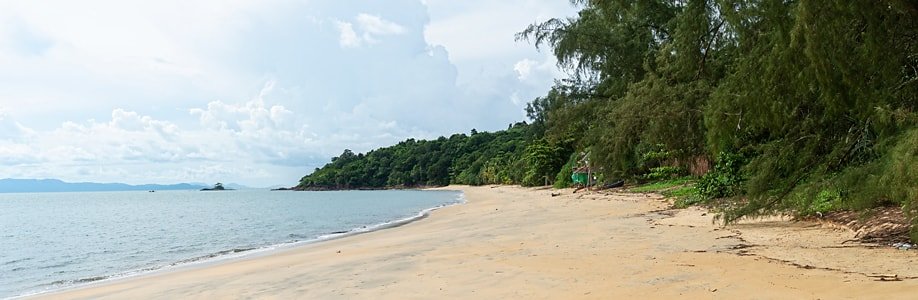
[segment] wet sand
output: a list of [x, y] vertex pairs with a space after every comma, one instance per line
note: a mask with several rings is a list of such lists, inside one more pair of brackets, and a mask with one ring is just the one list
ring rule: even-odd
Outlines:
[[446, 188], [464, 190], [468, 203], [434, 211], [428, 218], [400, 227], [308, 245], [267, 255], [110, 282], [84, 288], [43, 295], [37, 298], [72, 299], [228, 299], [251, 298], [282, 299], [585, 299], [670, 298], [749, 299], [913, 299], [918, 297], [918, 251], [906, 251], [847, 242], [855, 234], [850, 230], [808, 222], [794, 222], [777, 219], [746, 222], [725, 228], [712, 223], [712, 215], [700, 209], [669, 210], [669, 203], [656, 195], [577, 193], [565, 189], [558, 198], [550, 195], [559, 191], [513, 187], [456, 187]]

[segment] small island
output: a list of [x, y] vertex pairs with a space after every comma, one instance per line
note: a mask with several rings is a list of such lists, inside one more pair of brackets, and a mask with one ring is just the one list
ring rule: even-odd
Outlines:
[[211, 188], [204, 188], [200, 190], [203, 191], [223, 191], [234, 190], [232, 189], [228, 189], [223, 186], [223, 184], [218, 182]]

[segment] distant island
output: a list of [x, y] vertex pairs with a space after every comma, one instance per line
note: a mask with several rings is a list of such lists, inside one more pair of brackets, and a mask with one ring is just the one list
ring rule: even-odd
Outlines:
[[[222, 183], [222, 186], [226, 189], [237, 190], [256, 189], [260, 189], [263, 187], [252, 187], [244, 185], [237, 183]], [[202, 187], [212, 187], [213, 185], [208, 183], [198, 182], [189, 182], [192, 184]], [[274, 187], [264, 187], [264, 189], [269, 189]]]
[[151, 184], [133, 185], [122, 183], [67, 182], [56, 179], [0, 179], [0, 193], [19, 193], [42, 192], [87, 192], [110, 191], [144, 191], [167, 190], [197, 190], [204, 186], [187, 183], [171, 184], [167, 185], [159, 184]]
[[231, 189], [225, 188], [223, 184], [218, 182], [211, 188], [202, 188], [201, 191], [224, 191], [233, 190], [235, 189]]

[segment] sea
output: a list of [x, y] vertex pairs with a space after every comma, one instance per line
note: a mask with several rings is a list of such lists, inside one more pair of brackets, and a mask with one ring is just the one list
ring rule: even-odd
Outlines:
[[330, 191], [308, 192], [255, 190], [205, 191], [14, 193], [0, 195], [0, 299], [30, 295], [197, 264], [237, 258], [335, 238], [398, 226], [424, 217], [433, 209], [463, 202], [463, 194], [457, 191], [424, 191], [402, 190], [376, 191]]

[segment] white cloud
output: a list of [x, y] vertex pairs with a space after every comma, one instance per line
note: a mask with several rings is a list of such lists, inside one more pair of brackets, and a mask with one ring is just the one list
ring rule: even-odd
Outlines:
[[353, 28], [353, 24], [347, 22], [343, 22], [337, 21], [336, 24], [340, 32], [340, 36], [339, 41], [340, 45], [345, 48], [350, 48], [359, 47], [362, 41]]
[[567, 14], [555, 10], [568, 4], [549, 0], [475, 1], [409, 0], [341, 2], [328, 0], [306, 1], [245, 0], [161, 1], [52, 1], [0, 1], [0, 28], [0, 134], [0, 174], [11, 177], [52, 177], [70, 180], [146, 182], [233, 181], [258, 185], [292, 182], [346, 148], [361, 152], [409, 138], [433, 138], [471, 129], [496, 130], [523, 118], [522, 104], [547, 90], [555, 69], [549, 55], [512, 40], [512, 34], [538, 18]]
[[[241, 104], [229, 104], [212, 101], [207, 109], [194, 109], [200, 116], [210, 116], [216, 123], [237, 125], [217, 128], [183, 129], [172, 123], [118, 108], [112, 111], [110, 121], [65, 122], [55, 129], [31, 133], [29, 128], [13, 133], [14, 139], [0, 141], [0, 171], [9, 176], [50, 177], [74, 180], [91, 176], [96, 180], [141, 183], [156, 179], [167, 182], [188, 181], [200, 181], [209, 182], [223, 177], [257, 179], [277, 180], [269, 169], [286, 168], [285, 165], [297, 160], [301, 164], [317, 157], [307, 149], [312, 137], [304, 129], [288, 121], [294, 113], [279, 106], [265, 106], [260, 97]], [[150, 163], [171, 168], [147, 168]], [[172, 168], [183, 170], [180, 177]]]
[[543, 61], [539, 61], [525, 58], [515, 63], [513, 68], [516, 73], [517, 78], [520, 82], [537, 84], [543, 86], [557, 78], [561, 78], [565, 75], [556, 67], [556, 59], [552, 56], [546, 55]]
[[7, 113], [0, 109], [0, 140], [18, 140], [29, 134], [32, 134], [32, 131], [17, 121], [12, 119]]
[[364, 45], [370, 45], [380, 43], [379, 37], [383, 36], [398, 35], [405, 33], [405, 28], [398, 24], [381, 18], [381, 17], [364, 13], [360, 13], [355, 17], [359, 28], [362, 32], [360, 35], [355, 31], [353, 23], [336, 20], [335, 23], [339, 32], [339, 43], [342, 48], [355, 48]]
[[553, 79], [565, 75], [558, 71], [551, 53], [538, 53], [530, 43], [515, 41], [515, 34], [525, 29], [528, 25], [555, 17], [563, 17], [574, 14], [576, 10], [566, 1], [530, 0], [489, 1], [485, 0], [454, 1], [443, 0], [428, 0], [431, 22], [424, 28], [424, 36], [429, 43], [443, 46], [449, 50], [451, 61], [456, 65], [458, 72], [457, 84], [471, 93], [488, 95], [502, 100], [517, 109], [519, 119], [525, 118], [523, 111], [525, 104], [535, 98], [545, 94], [553, 83]]
[[429, 0], [428, 5], [432, 21], [424, 29], [425, 38], [432, 43], [446, 46], [450, 51], [455, 62], [460, 64], [464, 62], [479, 60], [489, 60], [502, 57], [532, 55], [534, 47], [524, 42], [516, 42], [514, 36], [530, 24], [556, 17], [563, 17], [574, 14], [576, 10], [566, 1], [540, 0], [507, 0], [503, 1], [477, 0], [456, 1], [448, 0]]
[[179, 130], [177, 126], [171, 122], [155, 120], [149, 116], [144, 116], [132, 111], [126, 111], [120, 108], [117, 108], [112, 111], [112, 119], [109, 123], [110, 128], [118, 128], [127, 131], [151, 131], [157, 133], [162, 137], [168, 139], [175, 136]]
[[274, 80], [266, 82], [256, 98], [241, 104], [231, 104], [220, 101], [212, 101], [208, 103], [206, 109], [195, 108], [188, 111], [193, 115], [198, 116], [200, 122], [204, 127], [216, 130], [229, 131], [233, 133], [245, 135], [254, 135], [260, 131], [266, 130], [285, 129], [289, 126], [293, 125], [294, 113], [281, 105], [265, 106], [264, 97], [270, 94], [276, 84]]
[[530, 75], [533, 66], [535, 62], [527, 58], [517, 62], [514, 66], [514, 70], [518, 73], [518, 79], [524, 80]]
[[405, 29], [400, 25], [390, 21], [382, 19], [381, 17], [364, 13], [361, 13], [357, 15], [356, 19], [362, 30], [365, 31], [365, 35], [395, 35], [404, 33]]

